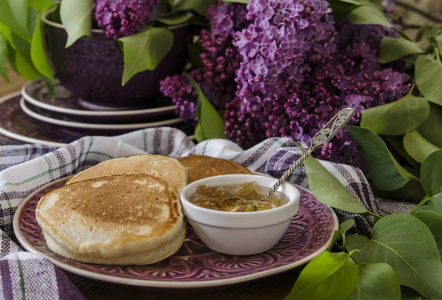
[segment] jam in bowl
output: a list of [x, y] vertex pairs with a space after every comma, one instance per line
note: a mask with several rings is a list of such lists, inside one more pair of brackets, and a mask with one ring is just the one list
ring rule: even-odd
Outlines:
[[184, 212], [197, 235], [208, 248], [224, 254], [239, 255], [250, 255], [264, 252], [273, 248], [285, 233], [299, 207], [300, 193], [295, 186], [287, 182], [282, 184], [273, 196], [264, 203], [260, 200], [274, 184], [278, 179], [263, 175], [234, 174], [230, 175], [223, 175], [206, 178], [193, 182], [185, 187], [181, 192], [180, 197]]

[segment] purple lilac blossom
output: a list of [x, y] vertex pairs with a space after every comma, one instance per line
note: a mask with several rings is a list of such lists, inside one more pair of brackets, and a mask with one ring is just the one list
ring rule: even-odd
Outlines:
[[[402, 97], [410, 89], [409, 76], [403, 73], [406, 65], [398, 63], [385, 65], [378, 64], [378, 50], [381, 38], [395, 33], [381, 26], [352, 24], [347, 21], [334, 22], [327, 1], [317, 0], [251, 0], [247, 7], [246, 20], [231, 24], [226, 12], [232, 10], [232, 6], [219, 3], [216, 8], [210, 9], [211, 32], [202, 34], [201, 44], [207, 52], [202, 55], [204, 68], [194, 71], [197, 79], [207, 97], [223, 115], [226, 136], [241, 145], [250, 146], [268, 137], [285, 136], [307, 143], [332, 116], [344, 107], [353, 107], [356, 112], [351, 124], [359, 124], [362, 110], [396, 100]], [[317, 153], [319, 158], [360, 166], [362, 163], [357, 153], [357, 146], [344, 130]], [[168, 94], [189, 119], [195, 120], [194, 114], [196, 98], [195, 93], [183, 93], [182, 86], [191, 87], [184, 77], [164, 80], [162, 87], [164, 94], [169, 88], [176, 91]], [[223, 31], [230, 37], [223, 40], [223, 47], [236, 54], [231, 61], [235, 69], [235, 76], [230, 72], [213, 73], [216, 57], [213, 53], [221, 53], [212, 48], [213, 40], [220, 32], [220, 24], [229, 30]], [[213, 82], [209, 79], [226, 75], [230, 80]], [[212, 44], [207, 44], [208, 36], [212, 37]], [[180, 89], [176, 89], [172, 84], [176, 84]]]
[[[224, 5], [221, 0], [218, 6], [213, 6], [208, 10], [207, 17], [210, 21], [210, 31], [204, 29], [201, 31], [200, 44], [204, 52], [201, 54], [202, 68], [189, 71], [187, 75], [193, 78], [199, 85], [205, 95], [211, 102], [217, 110], [224, 111], [225, 107], [235, 96], [236, 86], [234, 80], [236, 70], [239, 66], [240, 55], [236, 49], [232, 44], [233, 33], [244, 27], [246, 8], [244, 5]], [[177, 106], [177, 113], [185, 121], [193, 125], [197, 125], [196, 114], [196, 93], [189, 82], [184, 75], [176, 75], [165, 78], [161, 83], [160, 90], [165, 96], [169, 96]]]
[[93, 4], [93, 8], [95, 11], [95, 19], [98, 25], [105, 33], [109, 37], [115, 39], [137, 33], [144, 27], [151, 18], [156, 4], [159, 4], [159, 0], [98, 0]]

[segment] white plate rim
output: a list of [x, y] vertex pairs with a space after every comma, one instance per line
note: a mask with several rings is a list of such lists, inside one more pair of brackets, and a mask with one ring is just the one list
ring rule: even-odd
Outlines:
[[[41, 189], [47, 186], [66, 179], [68, 176], [49, 183], [41, 187], [26, 197], [18, 207], [14, 215], [13, 222], [13, 229], [17, 239], [24, 248], [28, 251], [42, 256], [48, 259], [60, 268], [75, 274], [88, 278], [114, 283], [135, 286], [166, 288], [194, 288], [213, 287], [245, 282], [281, 273], [302, 265], [316, 257], [327, 249], [333, 237], [332, 233], [325, 244], [315, 252], [307, 256], [300, 260], [290, 264], [251, 274], [224, 279], [190, 282], [145, 280], [128, 278], [124, 278], [108, 275], [100, 274], [95, 272], [84, 270], [68, 265], [42, 253], [29, 244], [19, 229], [19, 215], [23, 207], [30, 198]], [[332, 213], [335, 227], [334, 230], [339, 230], [339, 222], [334, 210], [327, 206]], [[298, 188], [304, 189], [310, 193], [312, 192], [300, 186], [293, 184]]]
[[[0, 126], [0, 133], [10, 138], [20, 141], [28, 143], [32, 143], [43, 144], [51, 146], [61, 147], [66, 145], [65, 143], [61, 143], [57, 142], [42, 140], [29, 137], [12, 132]], [[21, 95], [21, 91], [19, 91], [7, 95], [0, 98], [0, 104], [4, 102], [19, 96]]]
[[159, 121], [155, 122], [142, 123], [128, 124], [113, 124], [87, 123], [61, 120], [41, 115], [33, 111], [28, 107], [26, 105], [24, 97], [20, 98], [20, 106], [23, 111], [30, 116], [38, 120], [52, 124], [57, 125], [74, 128], [88, 129], [111, 130], [125, 130], [138, 129], [152, 127], [158, 127], [172, 125], [182, 122], [184, 120], [181, 118], [177, 118], [166, 120]]
[[86, 117], [125, 117], [123, 116], [132, 117], [147, 114], [155, 114], [167, 112], [171, 112], [175, 110], [177, 106], [173, 105], [157, 108], [151, 108], [131, 110], [79, 110], [61, 107], [53, 105], [48, 104], [40, 101], [32, 96], [27, 90], [31, 84], [38, 80], [33, 81], [29, 81], [24, 84], [21, 89], [21, 93], [25, 100], [38, 107], [55, 112], [72, 115]]

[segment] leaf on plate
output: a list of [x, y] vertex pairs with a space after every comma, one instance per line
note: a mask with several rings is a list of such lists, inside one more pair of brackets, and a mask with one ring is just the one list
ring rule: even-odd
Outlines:
[[388, 263], [395, 271], [401, 284], [413, 288], [427, 298], [438, 298], [442, 297], [442, 266], [438, 249], [432, 234], [426, 225], [416, 217], [408, 214], [394, 214], [383, 217], [375, 224], [372, 230], [371, 239], [360, 235], [352, 235], [347, 238], [347, 247], [348, 251], [360, 250], [354, 252], [352, 256], [358, 263]]
[[317, 200], [329, 206], [353, 213], [362, 213], [367, 212], [367, 209], [344, 187], [338, 179], [334, 176], [314, 158], [310, 156], [303, 162], [308, 175], [309, 185]]
[[408, 40], [389, 37], [387, 36], [382, 38], [380, 45], [380, 49], [379, 62], [382, 63], [387, 63], [401, 58], [408, 55], [418, 53], [422, 53], [423, 51], [419, 44]]
[[423, 162], [421, 168], [421, 178], [423, 187], [426, 192], [430, 197], [437, 194], [442, 193], [442, 149], [439, 149], [428, 156]]
[[353, 139], [358, 145], [359, 153], [376, 187], [384, 191], [393, 191], [402, 187], [411, 180], [415, 180], [419, 181], [419, 179], [414, 176], [402, 167], [394, 158], [388, 149], [384, 141], [370, 129], [354, 126], [346, 126], [347, 130]]
[[383, 105], [370, 108], [361, 112], [361, 122], [360, 127], [369, 128], [378, 134], [395, 135], [401, 135], [413, 130], [426, 121], [430, 112], [430, 105], [425, 99], [409, 95], [407, 95], [402, 98], [394, 102]]
[[426, 99], [439, 105], [442, 105], [442, 84], [440, 84], [442, 81], [442, 65], [438, 61], [434, 59], [429, 55], [420, 55], [417, 59], [415, 65], [415, 78], [417, 87], [424, 97]]
[[401, 300], [401, 290], [399, 280], [395, 272], [391, 267], [391, 266], [385, 263], [378, 263], [374, 264], [359, 264], [360, 278], [358, 288], [354, 290], [354, 292], [345, 300], [377, 299], [376, 300]]
[[344, 252], [334, 253], [325, 251], [308, 263], [299, 276], [291, 292], [287, 298], [289, 300], [294, 299], [299, 300], [306, 299], [310, 300], [343, 299], [350, 295], [358, 285], [359, 279], [359, 269], [355, 262], [351, 259], [350, 255]]
[[73, 0], [64, 0], [60, 2], [60, 17], [63, 25], [68, 35], [68, 38], [66, 43], [66, 47], [70, 46], [76, 41], [80, 38], [85, 37], [90, 37], [92, 22], [92, 6], [95, 0], [85, 0], [81, 1]]
[[123, 72], [122, 85], [125, 85], [136, 73], [148, 70], [154, 70], [171, 49], [174, 42], [174, 35], [168, 28], [162, 27], [156, 27], [148, 26], [145, 30], [133, 35], [123, 37], [118, 40], [122, 46], [124, 53], [124, 68]]
[[205, 96], [199, 86], [194, 79], [187, 75], [185, 76], [191, 83], [193, 87], [197, 92], [197, 97], [198, 95], [196, 114], [197, 114], [198, 124], [195, 131], [195, 136], [198, 142], [208, 139], [212, 139], [217, 138], [226, 139], [224, 132], [224, 121], [210, 102]]

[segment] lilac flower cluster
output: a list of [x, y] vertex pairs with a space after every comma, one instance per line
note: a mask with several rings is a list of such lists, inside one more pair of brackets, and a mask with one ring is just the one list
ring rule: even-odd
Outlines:
[[142, 27], [144, 27], [151, 18], [156, 4], [159, 4], [159, 0], [98, 0], [93, 4], [93, 8], [95, 11], [95, 19], [99, 27], [104, 31], [107, 36], [116, 40], [118, 38], [134, 34], [140, 31]]
[[[225, 124], [225, 133], [229, 139], [245, 146], [252, 145], [267, 137], [288, 136], [308, 144], [317, 131], [339, 110], [345, 107], [352, 107], [357, 111], [352, 124], [359, 124], [361, 110], [396, 100], [410, 89], [409, 77], [403, 73], [404, 65], [382, 65], [377, 63], [380, 38], [393, 33], [384, 27], [368, 25], [360, 26], [344, 21], [338, 23], [334, 21], [327, 1], [319, 0], [251, 0], [247, 7], [246, 19], [236, 24], [226, 26], [223, 22], [231, 5], [219, 4], [210, 17], [212, 44], [222, 27], [227, 27], [230, 38], [223, 41], [222, 48], [236, 53], [231, 66], [237, 66], [233, 79], [231, 70], [212, 73], [216, 64], [218, 54], [211, 56], [211, 52], [220, 53], [203, 45], [207, 39], [202, 38], [202, 46], [208, 53], [203, 54], [203, 67], [191, 74], [201, 85], [207, 97], [223, 115]], [[321, 149], [320, 158], [362, 166], [356, 150], [357, 146], [346, 133], [342, 133]], [[191, 95], [191, 85], [177, 77], [163, 81], [162, 91], [173, 99], [181, 110], [187, 112], [187, 119], [192, 119], [196, 97]], [[224, 75], [230, 80], [211, 82], [210, 78], [220, 78]], [[178, 91], [177, 86], [186, 88]], [[206, 31], [203, 36], [210, 36]]]
[[[236, 70], [239, 66], [239, 62], [241, 58], [237, 50], [232, 44], [233, 34], [238, 30], [244, 27], [246, 11], [246, 6], [237, 4], [223, 5], [221, 0], [219, 5], [213, 6], [208, 10], [207, 17], [210, 22], [210, 31], [203, 29], [201, 35], [199, 42], [203, 51], [201, 58], [202, 67], [188, 72], [188, 75], [194, 79], [199, 85], [205, 95], [219, 111], [223, 111], [227, 103], [235, 96], [236, 88], [234, 80]], [[188, 80], [182, 75], [175, 75], [162, 80], [160, 89], [163, 94], [171, 98], [177, 105], [177, 114], [187, 122], [195, 125], [197, 121], [196, 118], [196, 93]]]

